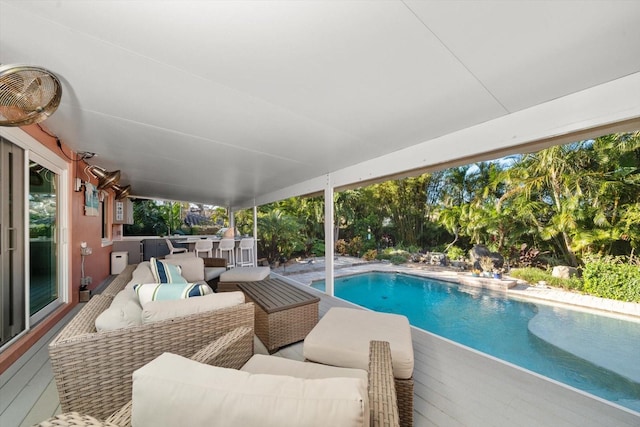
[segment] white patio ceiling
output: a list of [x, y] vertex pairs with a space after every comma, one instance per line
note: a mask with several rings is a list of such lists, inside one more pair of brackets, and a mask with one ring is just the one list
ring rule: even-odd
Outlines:
[[516, 145], [640, 117], [640, 1], [286, 1], [54, 1], [0, 0], [0, 63], [29, 63], [50, 69], [63, 80], [63, 99], [59, 110], [42, 125], [75, 150], [99, 153], [90, 163], [122, 171], [121, 184], [132, 184], [134, 195], [240, 207], [319, 190], [326, 185], [342, 185], [454, 161], [458, 158], [478, 158], [488, 151], [503, 152]]

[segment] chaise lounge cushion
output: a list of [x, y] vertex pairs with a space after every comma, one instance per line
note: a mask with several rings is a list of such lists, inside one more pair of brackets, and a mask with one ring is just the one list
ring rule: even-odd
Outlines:
[[190, 427], [241, 426], [279, 427], [294, 426], [360, 426], [369, 424], [367, 381], [356, 378], [303, 379], [289, 376], [256, 374], [230, 369], [206, 365], [173, 354], [165, 353], [133, 373], [132, 426], [182, 425], [187, 420]]

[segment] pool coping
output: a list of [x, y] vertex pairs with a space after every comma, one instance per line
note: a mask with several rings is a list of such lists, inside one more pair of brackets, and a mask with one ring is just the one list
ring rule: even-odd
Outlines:
[[[593, 310], [603, 314], [618, 315], [640, 322], [640, 304], [636, 303], [613, 300], [578, 293], [548, 286], [530, 285], [525, 282], [506, 276], [500, 279], [472, 277], [471, 273], [427, 266], [407, 264], [403, 265], [394, 265], [389, 263], [375, 262], [347, 266], [334, 270], [335, 278], [367, 272], [396, 272], [431, 278], [456, 283], [461, 285], [482, 288], [505, 293], [510, 296], [522, 298], [529, 300], [538, 300], [550, 304], [559, 304], [581, 309]], [[325, 271], [314, 270], [303, 272], [291, 272], [286, 277], [309, 287], [313, 281], [325, 279]]]

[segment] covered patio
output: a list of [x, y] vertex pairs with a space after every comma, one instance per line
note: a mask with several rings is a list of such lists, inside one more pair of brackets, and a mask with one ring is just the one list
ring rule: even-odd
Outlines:
[[[414, 426], [531, 426], [552, 425], [560, 427], [574, 427], [610, 425], [635, 427], [640, 419], [640, 415], [500, 360], [491, 357], [417, 328], [411, 328], [415, 357]], [[28, 427], [61, 411], [48, 358], [47, 344], [59, 330], [57, 326], [8, 372], [3, 374], [3, 385], [0, 391], [3, 396], [13, 396], [11, 401], [3, 399], [3, 405], [0, 409], [0, 420], [9, 425]], [[304, 278], [294, 275], [281, 277], [304, 290], [312, 292], [321, 298], [320, 315], [324, 315], [331, 307], [356, 307], [349, 303], [314, 290], [295, 281]], [[281, 348], [275, 355], [294, 360], [304, 360], [301, 342]], [[255, 353], [268, 354], [259, 340], [255, 340]], [[75, 309], [61, 324], [75, 314]]]
[[[56, 178], [55, 297], [43, 312], [29, 313], [28, 298], [18, 304], [25, 311], [20, 329], [3, 335], [0, 350], [1, 421], [21, 422], [35, 404], [33, 389], [48, 390], [46, 345], [60, 325], [78, 310], [81, 284], [97, 290], [111, 279], [109, 268], [113, 242], [122, 239], [122, 221], [116, 216], [117, 191], [105, 189], [96, 217], [85, 213], [85, 188], [99, 183], [89, 166], [120, 172], [120, 186], [131, 185], [131, 197], [195, 202], [223, 206], [231, 213], [295, 196], [324, 194], [327, 295], [322, 295], [320, 314], [344, 302], [332, 297], [334, 273], [334, 194], [340, 190], [619, 132], [640, 130], [640, 43], [640, 3], [579, 1], [529, 2], [318, 1], [312, 2], [247, 1], [233, 2], [105, 2], [0, 0], [0, 64], [34, 64], [54, 72], [62, 82], [62, 104], [45, 122], [17, 127], [0, 127], [2, 142], [23, 156], [20, 182], [27, 180], [30, 161], [48, 168]], [[638, 425], [638, 416], [419, 330], [412, 330], [416, 361], [415, 425]], [[18, 232], [21, 254], [16, 290], [29, 294], [29, 217], [21, 210]], [[28, 206], [28, 191], [23, 187], [14, 205]], [[285, 357], [299, 358], [296, 344], [282, 352]], [[0, 244], [7, 249], [9, 231], [2, 228]], [[3, 186], [1, 207], [11, 204]], [[80, 255], [88, 244], [93, 254]]]

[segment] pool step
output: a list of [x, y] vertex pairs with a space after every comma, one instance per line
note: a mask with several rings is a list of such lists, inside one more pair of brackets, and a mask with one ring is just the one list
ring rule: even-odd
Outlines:
[[600, 316], [599, 322], [594, 322], [592, 314], [574, 310], [564, 310], [562, 314], [550, 306], [538, 305], [539, 312], [528, 324], [529, 331], [541, 339], [567, 352], [620, 375], [635, 382], [640, 383], [640, 364], [636, 363], [640, 350], [640, 323], [604, 316]]

